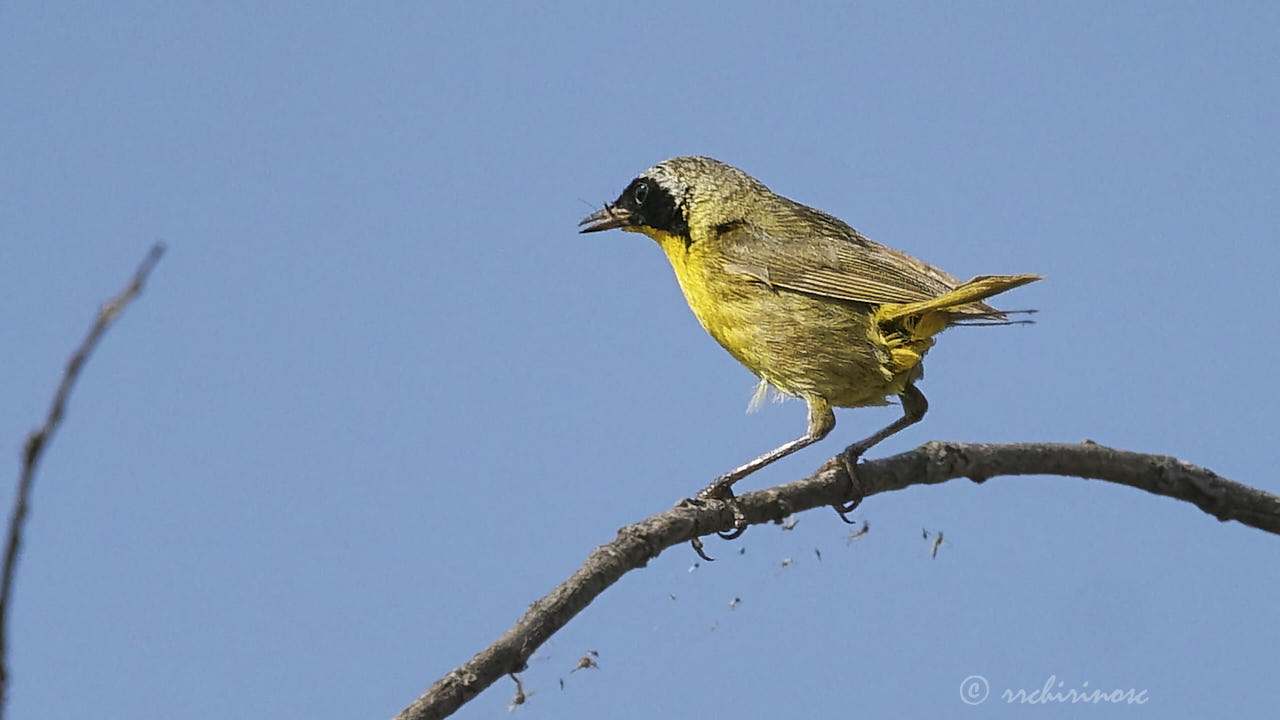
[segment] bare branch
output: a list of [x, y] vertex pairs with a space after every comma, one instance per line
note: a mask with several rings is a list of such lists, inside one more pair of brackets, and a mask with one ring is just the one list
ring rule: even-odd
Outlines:
[[[1280, 496], [1237, 483], [1175, 458], [1127, 452], [1092, 444], [972, 444], [932, 442], [907, 453], [859, 464], [856, 486], [834, 458], [811, 476], [786, 484], [746, 494], [737, 499], [738, 511], [748, 524], [772, 523], [794, 513], [922, 484], [935, 484], [966, 476], [978, 483], [999, 475], [1060, 475], [1113, 482], [1188, 502], [1222, 521], [1233, 520], [1275, 534], [1280, 534]], [[397, 716], [397, 720], [426, 720], [446, 717], [504, 675], [521, 671], [534, 651], [626, 572], [643, 566], [668, 547], [734, 527], [734, 511], [725, 502], [685, 503], [619, 530], [617, 539], [596, 548], [572, 576], [531, 606], [524, 616], [494, 643], [432, 685], [430, 689]]]
[[8, 529], [0, 587], [0, 717], [2, 719], [7, 698], [8, 678], [7, 653], [9, 608], [16, 566], [22, 538], [22, 532], [29, 509], [31, 489], [36, 470], [45, 449], [61, 423], [69, 395], [85, 363], [107, 330], [132, 300], [139, 295], [148, 276], [163, 254], [165, 246], [158, 242], [151, 248], [125, 288], [120, 293], [103, 304], [88, 332], [69, 360], [43, 425], [31, 432], [23, 447], [21, 472]]

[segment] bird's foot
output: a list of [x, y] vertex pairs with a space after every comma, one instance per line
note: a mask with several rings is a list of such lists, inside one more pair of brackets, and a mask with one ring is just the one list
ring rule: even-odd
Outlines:
[[850, 481], [850, 486], [856, 497], [847, 503], [834, 505], [832, 506], [845, 524], [857, 524], [846, 516], [859, 506], [863, 498], [861, 491], [860, 482], [857, 471], [857, 464], [863, 451], [856, 447], [842, 453], [838, 456]]
[[[731, 488], [732, 484], [740, 478], [731, 473], [721, 476], [697, 493], [689, 502], [698, 503], [703, 503], [707, 501], [718, 501], [726, 503], [733, 514], [734, 529], [728, 532], [716, 531], [719, 537], [726, 540], [734, 540], [741, 536], [745, 531], [748, 525], [745, 515]], [[696, 537], [690, 541], [693, 549], [702, 559], [709, 561], [715, 560], [706, 554], [701, 539]]]

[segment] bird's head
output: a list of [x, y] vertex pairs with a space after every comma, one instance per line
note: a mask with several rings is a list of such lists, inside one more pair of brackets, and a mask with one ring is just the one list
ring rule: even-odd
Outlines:
[[729, 223], [744, 221], [758, 199], [773, 196], [764, 185], [739, 169], [710, 158], [698, 156], [682, 156], [663, 161], [640, 174], [631, 182], [616, 200], [581, 221], [582, 233], [619, 228], [627, 231], [640, 232], [660, 240], [662, 236], [676, 236], [688, 241], [701, 237], [706, 230]]

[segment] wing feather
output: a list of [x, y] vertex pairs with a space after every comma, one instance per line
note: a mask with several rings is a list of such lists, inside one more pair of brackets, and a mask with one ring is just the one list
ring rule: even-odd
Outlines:
[[745, 222], [733, 223], [714, 229], [712, 241], [718, 243], [729, 264], [765, 269], [770, 285], [808, 294], [870, 304], [909, 303], [929, 300], [945, 294], [961, 284], [956, 278], [906, 254], [873, 242], [836, 218], [807, 207], [793, 204], [793, 208], [782, 208], [771, 216], [777, 229], [772, 231]]

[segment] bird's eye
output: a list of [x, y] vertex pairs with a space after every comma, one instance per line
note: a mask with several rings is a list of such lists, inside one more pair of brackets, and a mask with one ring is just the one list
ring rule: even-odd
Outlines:
[[633, 194], [634, 198], [637, 205], [643, 205], [647, 197], [649, 190], [648, 184], [644, 182], [640, 182], [634, 187]]

